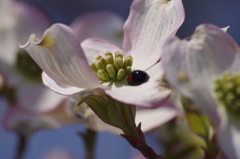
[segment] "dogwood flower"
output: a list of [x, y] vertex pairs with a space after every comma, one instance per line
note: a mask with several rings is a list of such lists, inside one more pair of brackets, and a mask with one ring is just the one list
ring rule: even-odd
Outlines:
[[[184, 19], [184, 11], [181, 0], [167, 1], [169, 0], [134, 0], [131, 7], [130, 14], [124, 26], [124, 37], [122, 49], [106, 41], [99, 39], [89, 39], [82, 42], [80, 47], [79, 42], [70, 28], [62, 24], [56, 24], [44, 32], [43, 40], [38, 40], [35, 35], [31, 35], [29, 41], [20, 47], [27, 49], [26, 50], [41, 68], [44, 72], [42, 76], [44, 84], [56, 92], [61, 94], [70, 95], [79, 92], [88, 90], [99, 87], [104, 88], [106, 93], [117, 100], [127, 103], [152, 108], [159, 106], [170, 96], [170, 90], [160, 87], [159, 80], [161, 79], [163, 72], [159, 67], [160, 63], [157, 63], [161, 56], [161, 50], [163, 42], [169, 37], [174, 36]], [[134, 70], [141, 70], [146, 72], [150, 78], [148, 81], [137, 86], [132, 86], [127, 84], [128, 75]], [[115, 57], [111, 54], [115, 52]], [[105, 59], [103, 57], [105, 53]]]
[[[72, 24], [70, 25], [80, 42], [88, 37], [95, 37], [104, 39], [110, 41], [118, 46], [122, 43], [123, 39], [123, 25], [124, 21], [120, 17], [113, 13], [109, 12], [92, 12], [92, 13], [80, 16], [74, 20]], [[137, 126], [141, 121], [142, 125], [141, 127], [143, 132], [148, 132], [174, 118], [183, 115], [179, 108], [181, 107], [179, 102], [177, 102], [176, 98], [172, 95], [167, 102], [160, 107], [156, 109], [148, 109], [137, 107], [136, 112], [136, 116], [135, 121]], [[104, 92], [100, 89], [96, 89], [90, 91], [86, 93], [78, 93], [72, 96], [76, 98], [72, 98], [74, 110], [82, 119], [80, 122], [82, 124], [86, 127], [95, 131], [107, 131], [118, 135], [123, 132], [119, 129], [109, 125], [103, 122], [88, 106], [84, 104], [77, 106], [79, 102], [85, 96], [89, 94], [101, 95], [104, 96]]]
[[42, 35], [45, 29], [50, 26], [50, 21], [45, 12], [36, 6], [28, 3], [9, 0], [2, 0], [0, 7], [0, 45], [1, 49], [0, 52], [0, 71], [2, 80], [1, 85], [1, 95], [3, 95], [5, 103], [8, 106], [3, 116], [3, 124], [6, 129], [16, 131], [25, 134], [31, 133], [38, 129], [49, 128], [58, 128], [62, 126], [79, 122], [79, 119], [74, 116], [76, 114], [71, 114], [69, 110], [70, 107], [65, 96], [62, 96], [52, 91], [41, 83], [41, 73], [42, 71], [26, 52], [18, 47], [19, 43], [27, 40], [32, 33], [36, 33], [36, 36]]
[[208, 24], [204, 24], [197, 27], [193, 35], [185, 40], [180, 40], [177, 38], [171, 38], [163, 46], [162, 66], [165, 72], [166, 78], [170, 85], [178, 91], [182, 95], [192, 100], [199, 108], [203, 112], [207, 114], [214, 124], [216, 128], [216, 135], [219, 145], [223, 152], [228, 158], [235, 159], [240, 158], [240, 154], [239, 150], [240, 144], [240, 125], [239, 121], [240, 103], [240, 57], [240, 49], [236, 42], [223, 30], [215, 26]]
[[[32, 32], [36, 32], [39, 37], [50, 24], [47, 18], [42, 15], [43, 20], [42, 27], [29, 28], [28, 30], [22, 30], [27, 33], [20, 36], [22, 37], [18, 37], [19, 34], [6, 34], [6, 37], [13, 36], [12, 39], [17, 41], [12, 41], [12, 45], [5, 45], [5, 54], [0, 54], [3, 56], [1, 65], [6, 79], [11, 82], [5, 83], [4, 78], [1, 82], [0, 88], [4, 88], [4, 96], [8, 95], [7, 99], [15, 96], [15, 90], [17, 93], [17, 99], [9, 99], [11, 107], [10, 107], [4, 112], [3, 123], [6, 129], [20, 132], [26, 134], [28, 134], [40, 129], [56, 129], [66, 125], [77, 124], [81, 124], [86, 125], [91, 124], [96, 126], [96, 130], [106, 130], [100, 125], [101, 121], [93, 116], [84, 118], [78, 118], [72, 108], [74, 103], [75, 107], [79, 101], [75, 103], [72, 102], [72, 97], [66, 98], [53, 92], [38, 82], [38, 80], [42, 71], [40, 69], [31, 71], [26, 73], [29, 69], [24, 68], [20, 74], [18, 69], [11, 65], [11, 62], [7, 62], [7, 55], [11, 54], [11, 61], [14, 61], [14, 65], [21, 66], [23, 62], [27, 62], [27, 67], [36, 67], [30, 57], [23, 53], [19, 56], [19, 51], [17, 39], [21, 39], [26, 40]], [[87, 14], [76, 19], [71, 25], [77, 36], [81, 39], [85, 36], [91, 37], [93, 33], [99, 36], [115, 42], [120, 45], [122, 38], [115, 35], [122, 31], [123, 20], [115, 14], [106, 12], [94, 12], [96, 13]], [[11, 6], [15, 6], [18, 7], [18, 5], [10, 1], [4, 1], [4, 4], [9, 5], [8, 11], [11, 11]], [[107, 29], [103, 25], [108, 26], [108, 30], [113, 30], [108, 35], [101, 29]], [[14, 45], [18, 47], [11, 52], [7, 51], [8, 49], [15, 48]], [[23, 79], [21, 73], [24, 73], [28, 80]], [[7, 28], [2, 25], [3, 29], [9, 29], [8, 33], [14, 30]], [[24, 18], [31, 22], [31, 21], [26, 18], [32, 18], [23, 16], [22, 18]], [[15, 20], [13, 15], [9, 20]], [[89, 26], [94, 23], [94, 28]], [[25, 3], [20, 3], [21, 5], [25, 6]], [[28, 8], [33, 6], [27, 4]], [[23, 81], [25, 86], [21, 86]], [[22, 63], [18, 61], [22, 59]], [[30, 77], [32, 81], [28, 81]], [[59, 104], [55, 103], [59, 100]], [[110, 127], [105, 124], [108, 129]], [[101, 21], [96, 21], [97, 18]], [[7, 7], [3, 8], [7, 10]], [[26, 94], [23, 90], [26, 90]], [[63, 98], [57, 98], [58, 96]], [[1, 12], [5, 14], [8, 13]], [[32, 76], [37, 78], [32, 78]], [[13, 91], [11, 95], [11, 90]], [[21, 14], [19, 14], [20, 18]], [[8, 16], [2, 18], [9, 17]]]
[[55, 108], [60, 104], [65, 97], [55, 93], [50, 90], [41, 83], [41, 69], [35, 63], [31, 58], [23, 49], [19, 49], [18, 44], [27, 40], [32, 33], [36, 33], [36, 36], [42, 35], [45, 29], [50, 26], [50, 22], [48, 16], [41, 9], [34, 5], [30, 4], [26, 2], [21, 2], [10, 0], [2, 0], [0, 6], [0, 49], [0, 72], [4, 79], [4, 86], [1, 92], [4, 97], [8, 98], [9, 105], [13, 104], [21, 106], [23, 110], [24, 109], [31, 112], [36, 113], [46, 112]]

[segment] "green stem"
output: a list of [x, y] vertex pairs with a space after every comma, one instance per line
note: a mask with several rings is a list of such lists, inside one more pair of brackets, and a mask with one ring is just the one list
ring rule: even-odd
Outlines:
[[27, 139], [26, 135], [20, 134], [19, 132], [18, 136], [19, 140], [17, 148], [17, 153], [15, 157], [15, 159], [23, 159], [27, 146]]
[[96, 134], [97, 134], [96, 132], [89, 129], [88, 128], [86, 133], [80, 133], [80, 132], [78, 133], [83, 139], [85, 145], [86, 153], [86, 159], [94, 159], [95, 149]]

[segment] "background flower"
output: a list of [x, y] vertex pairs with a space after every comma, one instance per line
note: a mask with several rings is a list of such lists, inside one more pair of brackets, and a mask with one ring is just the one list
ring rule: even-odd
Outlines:
[[[2, 8], [0, 18], [0, 36], [1, 34], [0, 43], [1, 50], [0, 53], [0, 71], [3, 77], [4, 81], [4, 85], [1, 92], [7, 99], [10, 104], [16, 103], [24, 109], [31, 112], [38, 113], [51, 110], [55, 108], [59, 104], [60, 104], [65, 97], [59, 95], [51, 91], [43, 85], [38, 81], [40, 76], [41, 72], [37, 67], [31, 60], [24, 51], [20, 50], [18, 46], [19, 43], [25, 41], [31, 33], [35, 32], [37, 36], [41, 35], [46, 28], [50, 26], [50, 20], [46, 13], [41, 10], [37, 6], [24, 2], [13, 1], [9, 0], [10, 1], [5, 1], [5, 8]], [[35, 73], [32, 76], [31, 73]], [[15, 99], [8, 99], [13, 98]]]
[[[237, 95], [239, 85], [237, 81], [240, 79], [240, 71], [239, 67], [240, 61], [240, 49], [236, 42], [226, 33], [219, 28], [212, 25], [203, 24], [197, 27], [193, 36], [185, 40], [180, 40], [176, 38], [172, 38], [166, 42], [163, 49], [164, 51], [162, 61], [163, 59], [163, 67], [165, 71], [166, 78], [172, 87], [176, 89], [179, 93], [193, 101], [199, 108], [202, 112], [206, 113], [215, 125], [217, 138], [219, 145], [224, 153], [230, 158], [239, 158], [240, 156], [239, 151], [238, 153], [240, 135], [238, 119], [235, 115], [239, 113], [238, 104], [239, 96]], [[233, 95], [231, 99], [229, 95]]]

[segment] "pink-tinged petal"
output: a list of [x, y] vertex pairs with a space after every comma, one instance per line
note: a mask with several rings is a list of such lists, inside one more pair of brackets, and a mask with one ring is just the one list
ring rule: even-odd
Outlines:
[[0, 54], [0, 58], [5, 62], [9, 64], [14, 64], [16, 59], [16, 53], [17, 53], [19, 49], [18, 44], [21, 43], [26, 42], [29, 36], [34, 33], [38, 36], [36, 37], [41, 37], [42, 33], [50, 26], [50, 20], [46, 13], [41, 9], [37, 6], [26, 2], [12, 1], [11, 2], [7, 2], [6, 8], [1, 12], [0, 19], [0, 47], [1, 49]]
[[240, 60], [239, 56], [240, 50], [238, 46], [234, 40], [226, 33], [219, 28], [212, 25], [203, 24], [197, 27], [195, 32], [191, 38], [184, 40], [180, 40], [176, 38], [171, 38], [164, 44], [163, 49], [162, 62], [163, 60], [163, 68], [165, 72], [166, 77], [170, 84], [184, 95], [190, 98], [192, 97], [191, 89], [198, 85], [212, 89], [213, 80], [220, 75], [225, 71], [234, 67], [239, 70], [235, 65], [239, 66], [238, 61]]
[[26, 84], [22, 84], [17, 90], [17, 98], [21, 108], [28, 112], [35, 113], [39, 114], [42, 113], [48, 112], [54, 109], [59, 106], [59, 104], [63, 102], [63, 100], [67, 98], [66, 96], [60, 95], [54, 92], [45, 86], [41, 84], [29, 83], [24, 83]]
[[48, 128], [53, 129], [51, 128], [56, 128], [60, 127], [60, 126], [56, 120], [55, 120], [51, 117], [38, 116], [33, 114], [29, 114], [23, 111], [18, 107], [16, 106], [12, 106], [12, 107], [8, 109], [4, 116], [3, 121], [3, 123], [6, 129], [11, 130], [17, 131], [28, 134], [35, 130], [44, 128]]
[[66, 107], [69, 107], [69, 104], [67, 100], [66, 100], [61, 103], [54, 109], [47, 113], [39, 114], [35, 114], [27, 112], [23, 110], [18, 106], [20, 105], [12, 105], [7, 111], [4, 116], [3, 121], [4, 126], [8, 129], [18, 131], [29, 134], [30, 133], [36, 130], [43, 129], [54, 129], [59, 128], [63, 126], [68, 125], [79, 123], [80, 120], [74, 116], [69, 116], [67, 112], [66, 111]]
[[141, 121], [141, 128], [143, 132], [147, 132], [169, 121], [175, 117], [177, 117], [180, 113], [180, 111], [176, 108], [168, 106], [165, 106], [167, 104], [163, 104], [165, 105], [160, 107], [156, 109], [137, 109], [136, 114], [136, 119], [135, 119], [137, 126]]
[[160, 86], [160, 80], [162, 77], [163, 73], [162, 69], [159, 69], [160, 65], [160, 63], [158, 63], [152, 67], [148, 70], [146, 71], [150, 77], [148, 81], [148, 82], [142, 84], [137, 86], [131, 86], [129, 85], [115, 82], [111, 87], [107, 88], [106, 88], [105, 92], [110, 96], [115, 99], [121, 101], [125, 103], [136, 105], [141, 107], [150, 108], [155, 108], [161, 106], [167, 99], [170, 96], [171, 92], [170, 90]]
[[96, 58], [96, 57], [100, 55], [100, 56], [105, 57], [105, 53], [108, 52], [112, 52], [114, 55], [116, 51], [121, 51], [121, 49], [116, 46], [115, 45], [108, 42], [104, 40], [95, 38], [85, 39], [81, 44], [81, 46], [84, 52], [89, 64], [94, 63]]
[[118, 15], [111, 12], [92, 12], [94, 13], [87, 14], [79, 17], [73, 21], [73, 22], [70, 26], [73, 30], [77, 37], [80, 42], [88, 38], [100, 38], [111, 42], [116, 45], [120, 47], [122, 47], [123, 35], [123, 29], [124, 19], [119, 16]]
[[225, 27], [220, 29], [223, 30], [224, 32], [228, 32], [226, 31], [231, 27], [229, 26]]
[[224, 119], [222, 115], [222, 110], [211, 91], [206, 87], [205, 87], [200, 84], [199, 84], [191, 90], [192, 95], [193, 95], [191, 99], [192, 99], [197, 106], [198, 106], [201, 111], [207, 115], [216, 127], [219, 127], [221, 123], [222, 125], [224, 121], [223, 119]]
[[240, 126], [239, 121], [232, 121], [230, 120], [227, 126], [227, 127], [220, 129], [217, 133], [217, 138], [219, 145], [221, 149], [225, 155], [227, 157], [230, 159], [239, 159], [240, 157], [240, 153], [239, 149], [240, 145]]
[[184, 9], [181, 0], [170, 0], [172, 1], [164, 0], [134, 0], [131, 7], [130, 14], [124, 26], [124, 35], [125, 35], [123, 43], [123, 49], [124, 53], [132, 55], [134, 60], [133, 67], [135, 69], [140, 69], [145, 70], [159, 60], [161, 56], [161, 48], [164, 41], [171, 36], [174, 36], [180, 26], [183, 22], [185, 17], [184, 13]]
[[75, 93], [81, 92], [81, 91], [85, 90], [84, 88], [80, 88], [69, 86], [65, 86], [67, 85], [57, 83], [52, 79], [44, 72], [42, 73], [42, 77], [44, 85], [45, 85], [55, 92], [59, 94], [66, 95], [71, 95]]
[[91, 69], [89, 65], [81, 47], [72, 30], [68, 26], [61, 24], [55, 24], [47, 30], [46, 30], [41, 41], [40, 41], [33, 35], [31, 35], [29, 40], [26, 44], [20, 47], [27, 49], [26, 50], [46, 74], [52, 79], [60, 86], [72, 87], [76, 87], [84, 89], [93, 88], [98, 87], [100, 84], [96, 76]]
[[137, 108], [135, 121], [137, 126], [141, 121], [141, 128], [144, 133], [156, 128], [164, 124], [174, 118], [180, 117], [183, 116], [183, 113], [181, 101], [179, 99], [175, 94], [176, 93], [171, 93], [171, 95], [165, 103], [160, 107], [156, 109], [146, 109], [138, 107]]

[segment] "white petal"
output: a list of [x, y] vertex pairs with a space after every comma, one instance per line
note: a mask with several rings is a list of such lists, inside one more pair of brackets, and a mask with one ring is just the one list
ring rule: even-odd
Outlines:
[[227, 31], [230, 27], [231, 26], [226, 26], [228, 27], [221, 28], [224, 32], [228, 32]]
[[133, 67], [135, 69], [140, 69], [145, 70], [159, 60], [161, 56], [161, 48], [164, 41], [171, 36], [174, 36], [180, 26], [183, 22], [185, 16], [184, 13], [184, 9], [181, 0], [172, 0], [167, 2], [166, 0], [134, 0], [131, 6], [130, 14], [124, 26], [124, 34], [123, 49], [124, 53], [132, 55], [134, 60]]
[[80, 42], [88, 38], [100, 38], [111, 42], [116, 45], [120, 47], [122, 47], [123, 35], [123, 28], [124, 20], [119, 16], [111, 12], [95, 12], [81, 16], [74, 20], [72, 24], [70, 25], [77, 37]]
[[162, 69], [159, 69], [160, 65], [160, 63], [159, 63], [154, 66], [148, 70], [146, 71], [150, 77], [148, 81], [148, 82], [142, 84], [138, 86], [132, 86], [125, 84], [119, 83], [121, 84], [119, 84], [115, 82], [110, 88], [106, 88], [105, 92], [110, 96], [115, 99], [125, 103], [136, 105], [141, 107], [150, 108], [155, 108], [161, 106], [167, 99], [170, 95], [171, 91], [168, 89], [164, 88], [160, 86], [160, 78], [161, 80], [163, 74]]
[[8, 109], [4, 116], [3, 121], [4, 125], [7, 129], [12, 130], [19, 131], [28, 134], [36, 130], [43, 129], [54, 129], [59, 128], [63, 126], [68, 125], [79, 123], [79, 119], [73, 116], [69, 116], [66, 111], [66, 107], [69, 107], [68, 102], [66, 99], [65, 101], [64, 101], [58, 105], [58, 107], [54, 109], [49, 112], [41, 114], [36, 114], [28, 112], [25, 111], [20, 108], [19, 105], [12, 105], [10, 109]]
[[33, 34], [27, 44], [20, 47], [27, 49], [27, 51], [41, 68], [44, 72], [60, 86], [76, 87], [84, 89], [94, 88], [100, 85], [96, 76], [91, 69], [81, 48], [79, 43], [71, 29], [69, 27], [62, 24], [55, 24], [44, 33], [43, 40], [38, 41]]
[[42, 73], [42, 77], [44, 85], [45, 85], [55, 92], [63, 95], [71, 95], [75, 93], [80, 92], [84, 90], [85, 90], [85, 89], [69, 86], [67, 86], [63, 84], [57, 83], [52, 79], [44, 72]]
[[116, 51], [121, 51], [121, 49], [116, 46], [115, 45], [108, 42], [104, 40], [95, 38], [90, 38], [92, 39], [87, 39], [82, 42], [81, 45], [82, 48], [84, 52], [89, 64], [94, 63], [97, 56], [101, 55], [104, 59], [106, 51], [107, 52], [112, 52], [113, 54], [114, 55]]
[[137, 109], [136, 113], [136, 117], [135, 121], [137, 125], [141, 122], [141, 128], [143, 132], [147, 132], [169, 121], [175, 117], [177, 117], [180, 113], [181, 112], [177, 109], [173, 107], [167, 106], [169, 105], [163, 104], [165, 105], [155, 109]]
[[[193, 36], [188, 40], [181, 40], [174, 38], [170, 39], [164, 44], [163, 51], [162, 62], [163, 60], [163, 67], [166, 74], [166, 77], [170, 84], [184, 95], [190, 98], [192, 95], [190, 91], [197, 85], [201, 85], [210, 89], [212, 89], [213, 80], [218, 76], [219, 76], [226, 70], [235, 68], [239, 70], [238, 65], [239, 67], [238, 61], [240, 61], [240, 50], [235, 41], [227, 34], [221, 30], [221, 29], [211, 25], [200, 25], [196, 30]], [[233, 65], [236, 64], [236, 66]]]
[[27, 111], [27, 112], [38, 113], [42, 113], [50, 111], [56, 108], [61, 103], [62, 103], [65, 98], [66, 100], [66, 96], [60, 95], [54, 92], [45, 86], [41, 84], [29, 83], [24, 83], [26, 84], [22, 84], [17, 90], [17, 97], [18, 101], [20, 104], [21, 108]]
[[208, 116], [215, 126], [218, 127], [221, 123], [222, 125], [224, 121], [223, 119], [221, 107], [220, 107], [218, 102], [212, 93], [211, 90], [205, 87], [201, 86], [200, 82], [198, 85], [194, 87], [191, 91], [192, 95], [193, 95], [191, 99], [192, 99], [197, 106], [199, 106], [199, 109]]
[[221, 129], [217, 132], [217, 137], [219, 145], [224, 154], [230, 159], [239, 159], [240, 157], [240, 150], [239, 152], [240, 144], [240, 126], [239, 121], [234, 121], [236, 122], [230, 121], [229, 120], [229, 124], [225, 128]]
[[9, 109], [8, 109], [3, 118], [4, 126], [9, 130], [20, 131], [20, 132], [28, 134], [40, 128], [56, 128], [60, 127], [59, 123], [51, 117], [41, 116], [36, 115], [27, 113], [22, 110], [17, 106], [13, 106]]

